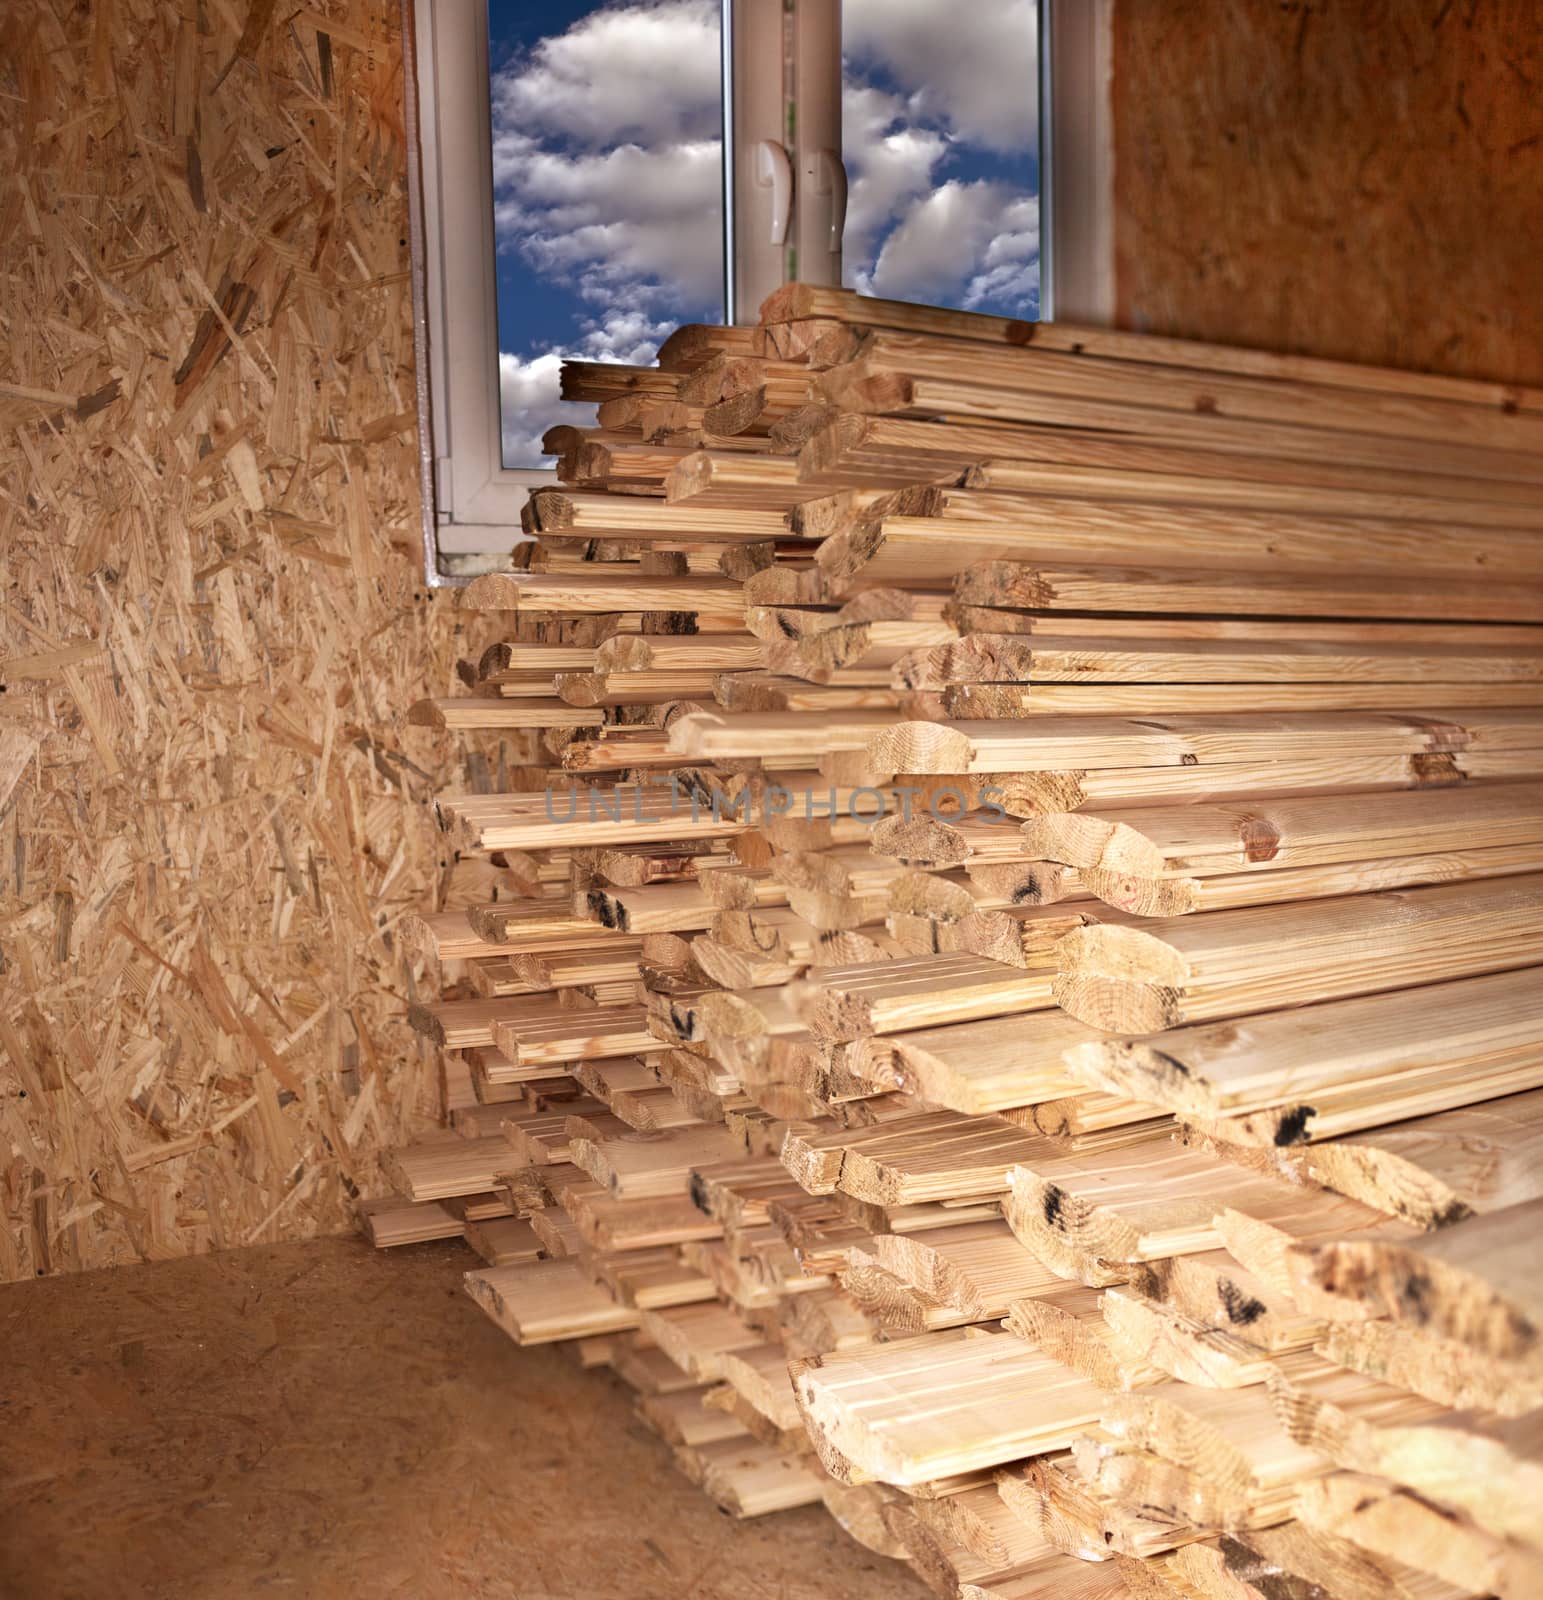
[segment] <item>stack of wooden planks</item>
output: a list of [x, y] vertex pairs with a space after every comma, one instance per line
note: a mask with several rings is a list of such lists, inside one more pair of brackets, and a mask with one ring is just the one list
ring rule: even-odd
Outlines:
[[514, 572], [473, 581], [462, 602], [505, 618], [471, 693], [414, 710], [453, 729], [524, 729], [536, 758], [512, 791], [442, 796], [436, 813], [474, 904], [424, 912], [411, 935], [439, 958], [443, 990], [408, 1019], [442, 1049], [448, 1129], [392, 1158], [398, 1195], [366, 1210], [377, 1244], [461, 1236], [483, 1262], [466, 1276], [474, 1300], [520, 1344], [559, 1341], [622, 1376], [686, 1473], [735, 1516], [821, 1502], [853, 1536], [948, 1596], [1532, 1600], [1543, 1577], [1543, 393], [1163, 339], [940, 312], [794, 285], [768, 300], [759, 328], [681, 328], [649, 369], [569, 363], [565, 393], [598, 404], [598, 427], [553, 430], [561, 486], [533, 493]]

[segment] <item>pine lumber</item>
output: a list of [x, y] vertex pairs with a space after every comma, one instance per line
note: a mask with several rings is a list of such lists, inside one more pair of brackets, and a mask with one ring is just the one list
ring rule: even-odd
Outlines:
[[1481, 521], [1519, 527], [1539, 526], [1539, 512], [1520, 503], [1495, 503], [1478, 498], [1470, 480], [1423, 474], [1369, 484], [1352, 470], [1282, 473], [1283, 462], [1267, 463], [1193, 449], [1148, 446], [1112, 460], [1087, 447], [1088, 459], [1049, 460], [1000, 460], [983, 462], [965, 473], [962, 486], [1009, 501], [1012, 496], [1189, 503], [1213, 507], [1287, 510], [1309, 515], [1342, 513], [1419, 521]]
[[593, 1282], [578, 1262], [558, 1260], [485, 1268], [465, 1274], [465, 1287], [472, 1298], [487, 1315], [522, 1346], [631, 1330], [639, 1326], [639, 1313], [617, 1304], [608, 1291]]
[[[1543, 1051], [1543, 1019], [1538, 1018], [1536, 975], [1529, 969], [1260, 1014], [1225, 1023], [1180, 1028], [1142, 1039], [1092, 1038], [1070, 1045], [1063, 1061], [1072, 1074], [1091, 1087], [1160, 1105], [1181, 1115], [1207, 1121], [1226, 1117], [1235, 1140], [1288, 1145], [1382, 1124], [1406, 1086], [1438, 1096], [1437, 1110], [1488, 1098], [1485, 1074], [1536, 1071]], [[1476, 1177], [1484, 1172], [1484, 1156], [1470, 1157]], [[1501, 1131], [1490, 1122], [1491, 1138]]]
[[[885, 1521], [907, 1551], [915, 1571], [938, 1595], [953, 1597], [974, 1592], [1005, 1593], [1083, 1593], [1074, 1564], [1047, 1542], [1041, 1533], [1010, 1511], [990, 1484], [935, 1500], [892, 1501], [883, 1511]], [[1093, 1588], [1109, 1593], [1107, 1583]]]
[[594, 949], [538, 951], [519, 951], [509, 957], [512, 967], [530, 991], [543, 992], [634, 978], [643, 946], [641, 938], [607, 940]]
[[[828, 370], [820, 380], [825, 400], [851, 415], [943, 417], [989, 425], [994, 433], [1011, 434], [1015, 424], [1073, 426], [1133, 435], [1142, 441], [1309, 460], [1324, 448], [1324, 431], [1299, 424], [1220, 415], [1208, 409], [1164, 410], [1114, 397], [1125, 393], [1132, 374], [1122, 369], [1101, 394], [1069, 394], [990, 386], [953, 374], [915, 375], [886, 368], [877, 355], [865, 350], [853, 362]], [[1397, 432], [1386, 435], [1338, 428], [1333, 432], [1338, 461], [1388, 469], [1537, 482], [1540, 469], [1526, 456], [1536, 448], [1533, 423], [1524, 437], [1507, 437], [1504, 443], [1440, 443]], [[1372, 407], [1355, 407], [1352, 413], [1365, 418]], [[1013, 454], [1012, 445], [989, 453]]]
[[668, 1444], [678, 1449], [697, 1449], [727, 1440], [747, 1441], [747, 1431], [737, 1419], [705, 1404], [706, 1389], [694, 1388], [672, 1394], [640, 1397], [636, 1404], [637, 1414]]
[[465, 1227], [465, 1241], [488, 1265], [497, 1267], [532, 1262], [540, 1257], [543, 1247], [529, 1221], [519, 1217], [492, 1217], [466, 1222]]
[[1303, 1487], [1297, 1513], [1307, 1528], [1348, 1541], [1383, 1558], [1412, 1564], [1416, 1569], [1434, 1574], [1461, 1591], [1493, 1594], [1501, 1600], [1525, 1600], [1543, 1591], [1543, 1556], [1509, 1541], [1497, 1539], [1470, 1522], [1400, 1486], [1367, 1474], [1335, 1473]]
[[1068, 934], [1059, 947], [1055, 999], [1078, 1020], [1124, 1033], [1153, 1032], [1190, 1022], [1405, 986], [1423, 976], [1452, 978], [1524, 967], [1543, 959], [1543, 877], [1531, 875], [1151, 921], [1141, 928], [1108, 924], [1084, 926]]
[[500, 1019], [524, 1019], [543, 1018], [555, 1014], [557, 1007], [554, 998], [517, 996], [482, 997], [425, 1004], [409, 1008], [408, 1022], [414, 1029], [445, 1049], [464, 1049], [491, 1045]]
[[[1462, 697], [1464, 682], [1499, 687], [1536, 684], [1543, 669], [1543, 653], [1532, 643], [1467, 645], [1426, 640], [1309, 638], [1170, 638], [1145, 636], [1133, 628], [1126, 635], [1079, 631], [1080, 618], [1068, 618], [1063, 632], [973, 632], [966, 638], [921, 639], [891, 670], [896, 688], [926, 689], [978, 683], [1040, 685], [1079, 684], [1270, 685], [1333, 684], [1344, 682], [1413, 686], [1426, 681], [1430, 697]], [[872, 624], [869, 630], [917, 628], [914, 624]], [[786, 656], [772, 655], [773, 665], [787, 671]]]
[[[533, 494], [522, 517], [527, 532], [587, 540], [612, 536], [652, 547], [692, 543], [730, 545], [793, 538], [780, 511], [753, 505], [736, 508], [727, 514], [722, 507], [708, 511], [695, 506], [667, 504], [665, 500], [636, 496], [540, 489]], [[624, 605], [613, 609], [677, 609], [673, 607], [639, 607]]]
[[900, 1486], [990, 1467], [1067, 1446], [1076, 1433], [1097, 1420], [1103, 1392], [1018, 1340], [1002, 1334], [972, 1337], [946, 1332], [884, 1346], [817, 1357], [794, 1373], [794, 1388], [811, 1434], [826, 1441], [868, 1475]]
[[1511, 1365], [1477, 1357], [1468, 1346], [1403, 1324], [1385, 1320], [1331, 1322], [1322, 1329], [1315, 1347], [1323, 1356], [1346, 1368], [1433, 1400], [1456, 1410], [1478, 1409], [1509, 1417], [1520, 1416], [1543, 1405], [1543, 1380], [1527, 1377]]
[[876, 731], [897, 724], [895, 713], [881, 709], [844, 708], [821, 717], [812, 727], [809, 718], [795, 713], [728, 713], [700, 710], [681, 715], [669, 727], [669, 748], [672, 755], [687, 759], [758, 758], [769, 767], [805, 768], [812, 756], [848, 751], [866, 751]]
[[1543, 771], [1543, 746], [1532, 752], [1467, 749], [1391, 755], [1267, 758], [1217, 764], [1088, 769], [1076, 766], [1045, 770], [1003, 770], [970, 777], [963, 774], [932, 775], [932, 784], [987, 785], [998, 790], [997, 801], [1010, 816], [1031, 817], [1047, 812], [1079, 810], [1091, 806], [1124, 806], [1171, 800], [1198, 802], [1264, 798], [1336, 791], [1351, 793], [1533, 778]]
[[[1481, 1074], [1470, 1065], [1466, 1099], [1453, 1108], [1390, 1123], [1385, 1120], [1354, 1137], [1333, 1139], [1304, 1153], [1301, 1166], [1315, 1180], [1368, 1204], [1428, 1228], [1543, 1197], [1543, 1088], [1489, 1099]], [[1531, 1052], [1533, 1071], [1543, 1049], [1535, 1038]]]
[[410, 724], [454, 731], [535, 728], [569, 728], [600, 726], [605, 721], [602, 713], [556, 698], [516, 698], [476, 696], [421, 700], [409, 708], [407, 720]]
[[647, 885], [637, 889], [591, 888], [583, 897], [586, 910], [604, 928], [637, 936], [653, 933], [702, 930], [711, 924], [716, 908], [698, 882]]
[[[1304, 758], [1441, 755], [1477, 747], [1499, 750], [1543, 749], [1543, 714], [1526, 710], [1432, 711], [1427, 716], [1399, 713], [1384, 716], [1350, 713], [1242, 715], [1148, 719], [1045, 717], [1024, 725], [979, 721], [948, 724], [895, 720], [871, 734], [862, 746], [874, 770], [906, 774], [1028, 772], [1150, 766], [1202, 766], [1216, 763], [1285, 760]], [[676, 728], [695, 723], [696, 717], [684, 717]], [[751, 753], [729, 749], [717, 753]]]
[[561, 372], [561, 395], [562, 399], [601, 402], [620, 394], [642, 393], [674, 395], [680, 381], [675, 374], [641, 365], [578, 360], [564, 362]]
[[402, 937], [408, 948], [432, 956], [440, 962], [491, 958], [508, 952], [486, 941], [472, 929], [465, 908], [426, 914], [411, 913], [402, 923]]
[[956, 683], [934, 690], [893, 691], [895, 704], [907, 718], [937, 717], [962, 721], [1025, 721], [1048, 716], [1193, 716], [1264, 711], [1287, 713], [1418, 711], [1438, 699], [1449, 704], [1461, 700], [1473, 710], [1527, 708], [1537, 704], [1537, 693], [1528, 683], [1418, 682], [1386, 683], [1370, 676], [1363, 682], [1170, 683], [1146, 684], [1091, 681], [1071, 683]]
[[1208, 804], [1052, 815], [1024, 822], [1021, 831], [1030, 856], [1132, 878], [1196, 877], [1440, 852], [1537, 844], [1543, 840], [1543, 784], [1516, 783], [1452, 791], [1439, 789], [1346, 797], [1318, 796], [1279, 800], [1264, 806]]
[[[1537, 845], [1523, 844], [1484, 849], [1447, 849], [1434, 854], [1407, 854], [1329, 864], [1293, 866], [1205, 876], [1142, 877], [1095, 868], [1078, 871], [1078, 883], [1115, 912], [1134, 917], [1164, 918], [1253, 906], [1335, 898], [1340, 896], [1536, 873], [1543, 868], [1543, 853]], [[1111, 920], [1107, 914], [1086, 916], [1087, 923]]]
[[1249, 1173], [1226, 1161], [1176, 1145], [1166, 1138], [1150, 1138], [1092, 1160], [1051, 1149], [1041, 1158], [1020, 1163], [1009, 1173], [1010, 1194], [1004, 1213], [1017, 1236], [1061, 1274], [1096, 1286], [1129, 1276], [1126, 1264], [1215, 1249], [1223, 1242], [1214, 1220], [1229, 1205], [1255, 1217], [1270, 1218], [1300, 1202], [1300, 1190], [1279, 1178]]
[[628, 611], [709, 613], [733, 619], [742, 596], [742, 585], [736, 581], [720, 577], [649, 577], [640, 570], [636, 575], [568, 574], [488, 574], [473, 579], [460, 594], [463, 609], [535, 612], [548, 614], [585, 613], [603, 614]]
[[[561, 704], [574, 710], [595, 709], [600, 718], [598, 723], [573, 723], [572, 726], [604, 726], [603, 710], [622, 706], [669, 705], [677, 701], [711, 698], [718, 675], [708, 669], [699, 672], [561, 673], [554, 675], [553, 684]], [[554, 720], [550, 726], [569, 725]]]
[[736, 1518], [752, 1518], [819, 1502], [821, 1489], [820, 1477], [802, 1458], [791, 1456], [758, 1441], [731, 1439], [694, 1450], [695, 1462], [682, 1462], [682, 1466], [720, 1508]]
[[687, 1192], [694, 1167], [730, 1160], [741, 1151], [733, 1136], [724, 1128], [698, 1125], [657, 1134], [631, 1133], [618, 1138], [595, 1141], [576, 1137], [571, 1144], [571, 1160], [619, 1198], [665, 1197]]
[[[815, 553], [816, 569], [829, 596], [882, 585], [945, 588], [963, 573], [985, 562], [1026, 562], [1071, 567], [1106, 564], [1140, 568], [1161, 548], [1166, 569], [1313, 577], [1342, 572], [1354, 577], [1433, 578], [1440, 575], [1471, 585], [1497, 572], [1537, 573], [1542, 535], [1536, 529], [1415, 523], [1369, 517], [1308, 517], [1285, 513], [1122, 502], [1018, 501], [1012, 506], [1011, 521], [894, 514], [827, 539]], [[628, 609], [727, 610], [711, 579], [692, 580], [703, 587], [674, 593], [675, 604], [652, 606], [629, 596], [620, 579], [587, 579], [584, 590], [565, 577], [526, 580], [547, 585], [528, 604], [545, 607], [551, 597], [583, 593], [588, 605], [553, 609], [623, 610]], [[514, 609], [516, 590], [479, 590], [479, 604]], [[599, 602], [604, 594], [622, 597], [608, 606]], [[805, 448], [805, 459], [822, 441], [818, 438]]]
[[1236, 1497], [1234, 1516], [1242, 1520], [1249, 1508], [1265, 1522], [1283, 1520], [1291, 1513], [1298, 1483], [1324, 1475], [1332, 1465], [1325, 1453], [1297, 1439], [1280, 1423], [1268, 1393], [1260, 1386], [1222, 1390], [1187, 1384], [1166, 1384], [1106, 1396], [1099, 1424], [1116, 1439], [1144, 1449], [1191, 1472], [1221, 1492]]
[[692, 803], [689, 795], [651, 786], [619, 785], [613, 790], [576, 784], [564, 793], [442, 796], [436, 804], [448, 827], [458, 830], [470, 848], [495, 851], [661, 843], [731, 837], [745, 830], [745, 821], [727, 808]]
[[418, 1202], [441, 1200], [452, 1197], [479, 1194], [499, 1187], [503, 1180], [522, 1164], [506, 1140], [497, 1134], [471, 1139], [436, 1139], [386, 1152], [382, 1159], [388, 1177], [406, 1197]]
[[[686, 1197], [618, 1199], [598, 1187], [573, 1197], [572, 1216], [583, 1244], [593, 1252], [644, 1251], [716, 1238], [722, 1230], [701, 1215]], [[692, 1274], [689, 1288], [675, 1297], [688, 1303], [709, 1297], [712, 1285]]]
[[641, 1310], [665, 1309], [677, 1306], [712, 1301], [715, 1292], [713, 1284], [683, 1259], [684, 1249], [673, 1246], [661, 1246], [653, 1249], [637, 1249], [593, 1258], [591, 1265], [597, 1279], [623, 1304]]
[[1457, 1412], [1306, 1355], [1281, 1364], [1271, 1378], [1268, 1391], [1286, 1431], [1349, 1470], [1384, 1477], [1440, 1504], [1464, 1512], [1497, 1539], [1513, 1539], [1532, 1547], [1543, 1559], [1543, 1417], [1535, 1411], [1516, 1418], [1491, 1418], [1477, 1413]]
[[[911, 379], [919, 397], [928, 381], [1037, 399], [1055, 396], [1132, 405], [1206, 419], [1217, 418], [1345, 432], [1433, 442], [1461, 442], [1483, 448], [1527, 451], [1540, 447], [1539, 418], [1404, 394], [1393, 400], [1277, 375], [1265, 380], [1228, 372], [1224, 355], [1202, 375], [1141, 359], [1131, 348], [1119, 362], [1037, 346], [1022, 353], [986, 344], [970, 352], [968, 379], [960, 377], [958, 345], [921, 334], [879, 329], [863, 339], [851, 369], [838, 364], [825, 378], [827, 393], [847, 386], [847, 371], [885, 376], [902, 387]], [[1264, 425], [1255, 432], [1267, 454], [1275, 431]], [[1068, 424], [1079, 421], [1074, 409], [1063, 417]]]
[[466, 1222], [437, 1201], [414, 1201], [391, 1196], [361, 1201], [358, 1211], [365, 1233], [376, 1248], [389, 1248], [401, 1245], [461, 1237], [467, 1230]]
[[1290, 1295], [1247, 1269], [1226, 1250], [1214, 1250], [1132, 1265], [1130, 1282], [1134, 1291], [1200, 1323], [1235, 1332], [1267, 1351], [1285, 1351], [1309, 1348], [1325, 1331], [1325, 1318], [1299, 1309]]
[[[917, 1117], [904, 1117], [864, 1132], [860, 1139], [849, 1134], [840, 1145], [837, 1185], [843, 1193], [885, 1206], [908, 1205], [930, 1200], [955, 1201], [972, 1197], [1001, 1197], [1008, 1190], [1010, 1169], [1020, 1161], [1047, 1156], [1055, 1147], [1042, 1136], [997, 1117], [962, 1117], [951, 1113], [923, 1114]], [[791, 1144], [784, 1147], [784, 1159], [790, 1155]]]
[[980, 1115], [1066, 1097], [1084, 1088], [1083, 1080], [1065, 1068], [1063, 1053], [1099, 1036], [1058, 1009], [901, 1032], [859, 1041], [856, 1070], [879, 1083], [911, 1093], [931, 1104], [965, 1114]]
[[1060, 1280], [1017, 1239], [1005, 1222], [991, 1221], [931, 1229], [920, 1233], [878, 1235], [873, 1242], [878, 1264], [906, 1285], [939, 1304], [960, 1312], [971, 1323], [1005, 1317], [1014, 1301], [1060, 1288]]
[[[1146, 1562], [1210, 1532], [1153, 1505], [1130, 1506], [1095, 1480], [1080, 1474], [1071, 1456], [1049, 1454], [997, 1474], [998, 1492], [1019, 1517], [1041, 1528], [1052, 1543], [1081, 1568], [1105, 1562], [1116, 1569], [1127, 1592], [1146, 1575]], [[1180, 1475], [1178, 1468], [1165, 1467], [1169, 1479]], [[1167, 1586], [1157, 1591], [1167, 1600]]]
[[657, 1047], [658, 1042], [647, 1028], [644, 1008], [634, 1006], [600, 1007], [529, 1019], [501, 1021], [495, 1025], [495, 1041], [499, 1049], [520, 1067], [575, 1060], [588, 1057], [628, 1056]]
[[760, 1343], [759, 1335], [733, 1310], [716, 1302], [643, 1313], [640, 1324], [651, 1341], [697, 1383], [723, 1382], [722, 1358], [727, 1352], [750, 1350]]
[[646, 1336], [638, 1334], [623, 1342], [612, 1363], [617, 1375], [641, 1396], [658, 1396], [691, 1392], [699, 1395], [704, 1391], [679, 1366], [657, 1347], [644, 1342]]
[[[487, 1262], [467, 1288], [516, 1339], [561, 1341], [626, 1375], [684, 1471], [734, 1516], [822, 1502], [872, 1550], [901, 1555], [939, 1592], [1007, 1600], [1049, 1595], [1457, 1600], [1468, 1568], [1514, 1596], [1531, 1580], [1517, 1532], [1542, 1384], [1530, 1235], [1543, 1096], [1529, 978], [1543, 963], [1543, 397], [1529, 390], [884, 303], [793, 285], [757, 330], [682, 329], [655, 368], [570, 364], [564, 385], [599, 408], [598, 427], [550, 430], [559, 486], [532, 494], [510, 571], [476, 579], [462, 603], [503, 615], [495, 642], [457, 672], [473, 696], [410, 707], [409, 720], [502, 731], [497, 754], [468, 751], [466, 792], [437, 802], [446, 910], [393, 924], [411, 951], [440, 962], [408, 1020], [450, 1054], [436, 1064], [453, 1133], [387, 1157], [399, 1236], [468, 1234]], [[1290, 1520], [1313, 1488], [1351, 1473], [1393, 1486], [1359, 1509], [1367, 1548]], [[1506, 1478], [1488, 1524], [1461, 1502], [1486, 1473]]]
[[1371, 577], [1355, 572], [1318, 573], [1114, 564], [1105, 559], [1088, 566], [1039, 559], [986, 559], [959, 570], [951, 581], [955, 605], [1021, 609], [1050, 614], [1037, 620], [1048, 631], [1063, 631], [1055, 612], [1118, 613], [1145, 612], [1185, 616], [1352, 618], [1424, 620], [1433, 617], [1493, 623], [1536, 623], [1543, 614], [1543, 585], [1388, 574]]
[[1104, 1385], [1111, 1388], [1136, 1386], [1128, 1374], [1151, 1373], [1150, 1381], [1157, 1381], [1164, 1375], [1200, 1387], [1230, 1389], [1264, 1383], [1273, 1369], [1269, 1352], [1227, 1329], [1207, 1325], [1176, 1308], [1148, 1300], [1125, 1284], [1107, 1287], [1098, 1298], [1098, 1314], [1107, 1339], [1109, 1363], [1121, 1381]]
[[819, 1036], [835, 1040], [852, 1040], [871, 1034], [900, 1032], [912, 1028], [1044, 1009], [1051, 1004], [1051, 981], [1047, 973], [1031, 973], [972, 955], [909, 958], [857, 966], [828, 968], [812, 973], [794, 993], [794, 1004], [807, 1025]]
[[1535, 1379], [1543, 1370], [1543, 1278], [1538, 1220], [1543, 1217], [1543, 1200], [1532, 1200], [1479, 1215], [1417, 1239], [1351, 1238], [1299, 1245], [1290, 1250], [1291, 1266], [1298, 1282], [1358, 1301], [1372, 1313], [1470, 1345], [1478, 1355], [1511, 1364]]
[[1165, 1373], [1119, 1343], [1101, 1308], [1101, 1297], [1090, 1288], [1061, 1281], [1057, 1287], [1011, 1303], [1003, 1327], [1106, 1390], [1116, 1390], [1163, 1381]]
[[1371, 1314], [1367, 1306], [1329, 1286], [1305, 1284], [1295, 1266], [1297, 1248], [1351, 1235], [1370, 1241], [1399, 1241], [1416, 1237], [1417, 1230], [1409, 1224], [1366, 1207], [1354, 1199], [1308, 1185], [1287, 1183], [1282, 1188], [1290, 1197], [1268, 1216], [1230, 1204], [1216, 1213], [1215, 1226], [1228, 1253], [1273, 1293], [1289, 1300], [1300, 1312], [1316, 1317], [1326, 1324], [1339, 1320], [1361, 1320]]
[[684, 456], [670, 468], [664, 480], [666, 502], [671, 505], [732, 508], [743, 507], [762, 511], [781, 506], [790, 506], [817, 495], [819, 490], [800, 483], [796, 461], [789, 457], [703, 449]]
[[852, 328], [882, 328], [968, 341], [1033, 347], [1101, 360], [1150, 362], [1156, 365], [1305, 382], [1360, 391], [1442, 399], [1492, 409], [1543, 409], [1534, 391], [1486, 381], [1415, 372], [1062, 322], [1032, 322], [864, 296], [848, 289], [800, 282], [781, 286], [762, 302], [758, 318], [763, 326], [814, 318], [832, 319]]
[[[1294, 1498], [1294, 1490], [1238, 1491], [1153, 1452], [1122, 1441], [1090, 1435], [1075, 1441], [1069, 1475], [1077, 1479], [1087, 1510], [1084, 1514], [1095, 1530], [1114, 1533], [1110, 1548], [1146, 1558], [1175, 1551], [1228, 1529], [1240, 1531], [1281, 1522]], [[1069, 1495], [1057, 1496], [1057, 1509], [1065, 1512]]]
[[[1392, 1557], [1380, 1557], [1363, 1547], [1297, 1520], [1268, 1528], [1223, 1534], [1214, 1550], [1203, 1543], [1186, 1546], [1174, 1557], [1185, 1577], [1196, 1577], [1207, 1600], [1272, 1600], [1275, 1594], [1312, 1597], [1321, 1594], [1348, 1600], [1479, 1600], [1474, 1589], [1465, 1583], [1455, 1586]], [[1309, 1503], [1322, 1479], [1300, 1486], [1297, 1506]]]

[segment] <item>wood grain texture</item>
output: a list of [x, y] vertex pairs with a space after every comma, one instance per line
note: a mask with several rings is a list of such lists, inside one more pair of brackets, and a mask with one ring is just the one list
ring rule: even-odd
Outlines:
[[1121, 327], [1467, 376], [1536, 383], [1543, 374], [1543, 313], [1536, 291], [1536, 263], [1543, 250], [1543, 116], [1535, 89], [1543, 66], [1543, 38], [1528, 0], [1473, 7], [1440, 0], [1372, 0], [1349, 8], [1300, 3], [1265, 7], [1246, 0], [1181, 0], [1160, 4], [1121, 2], [1112, 13], [1117, 317]]
[[393, 0], [332, 0], [282, 17], [261, 4], [200, 8], [143, 0], [93, 10], [22, 0], [0, 15], [0, 56], [7, 64], [0, 155], [8, 179], [0, 199], [0, 370], [44, 398], [0, 397], [0, 544], [6, 551], [5, 725], [0, 737], [0, 922], [6, 927], [0, 1038], [0, 1280], [348, 1228], [354, 1196], [381, 1187], [375, 1155], [436, 1107], [435, 1074], [399, 1022], [416, 983], [400, 928], [411, 909], [436, 905], [443, 854], [421, 815], [435, 789], [529, 759], [525, 734], [469, 746], [460, 775], [443, 735], [406, 725], [412, 701], [450, 692], [456, 656], [482, 646], [421, 583], [398, 4]]

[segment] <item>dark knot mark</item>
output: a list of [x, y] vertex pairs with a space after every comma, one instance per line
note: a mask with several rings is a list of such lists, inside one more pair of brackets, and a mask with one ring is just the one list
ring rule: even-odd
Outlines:
[[1306, 1129], [1309, 1122], [1316, 1113], [1315, 1108], [1305, 1104], [1292, 1108], [1283, 1115], [1278, 1123], [1273, 1142], [1278, 1147], [1284, 1147], [1303, 1142], [1307, 1139]]
[[1237, 1326], [1249, 1326], [1265, 1315], [1267, 1308], [1261, 1301], [1243, 1292], [1230, 1279], [1222, 1278], [1218, 1280], [1218, 1290], [1224, 1310], [1230, 1322]]

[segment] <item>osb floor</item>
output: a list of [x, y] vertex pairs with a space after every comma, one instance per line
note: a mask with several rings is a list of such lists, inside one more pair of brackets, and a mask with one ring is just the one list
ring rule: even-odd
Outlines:
[[0, 1286], [0, 1595], [6, 1600], [249, 1600], [253, 1595], [550, 1600], [912, 1600], [925, 1592], [900, 1567], [853, 1544], [818, 1507], [739, 1525], [717, 1511], [673, 1469], [667, 1450], [632, 1417], [628, 1391], [609, 1374], [582, 1371], [558, 1349], [519, 1350], [477, 1311], [459, 1287], [470, 1258], [459, 1246], [433, 1245], [380, 1254], [353, 1239], [326, 1239]]

